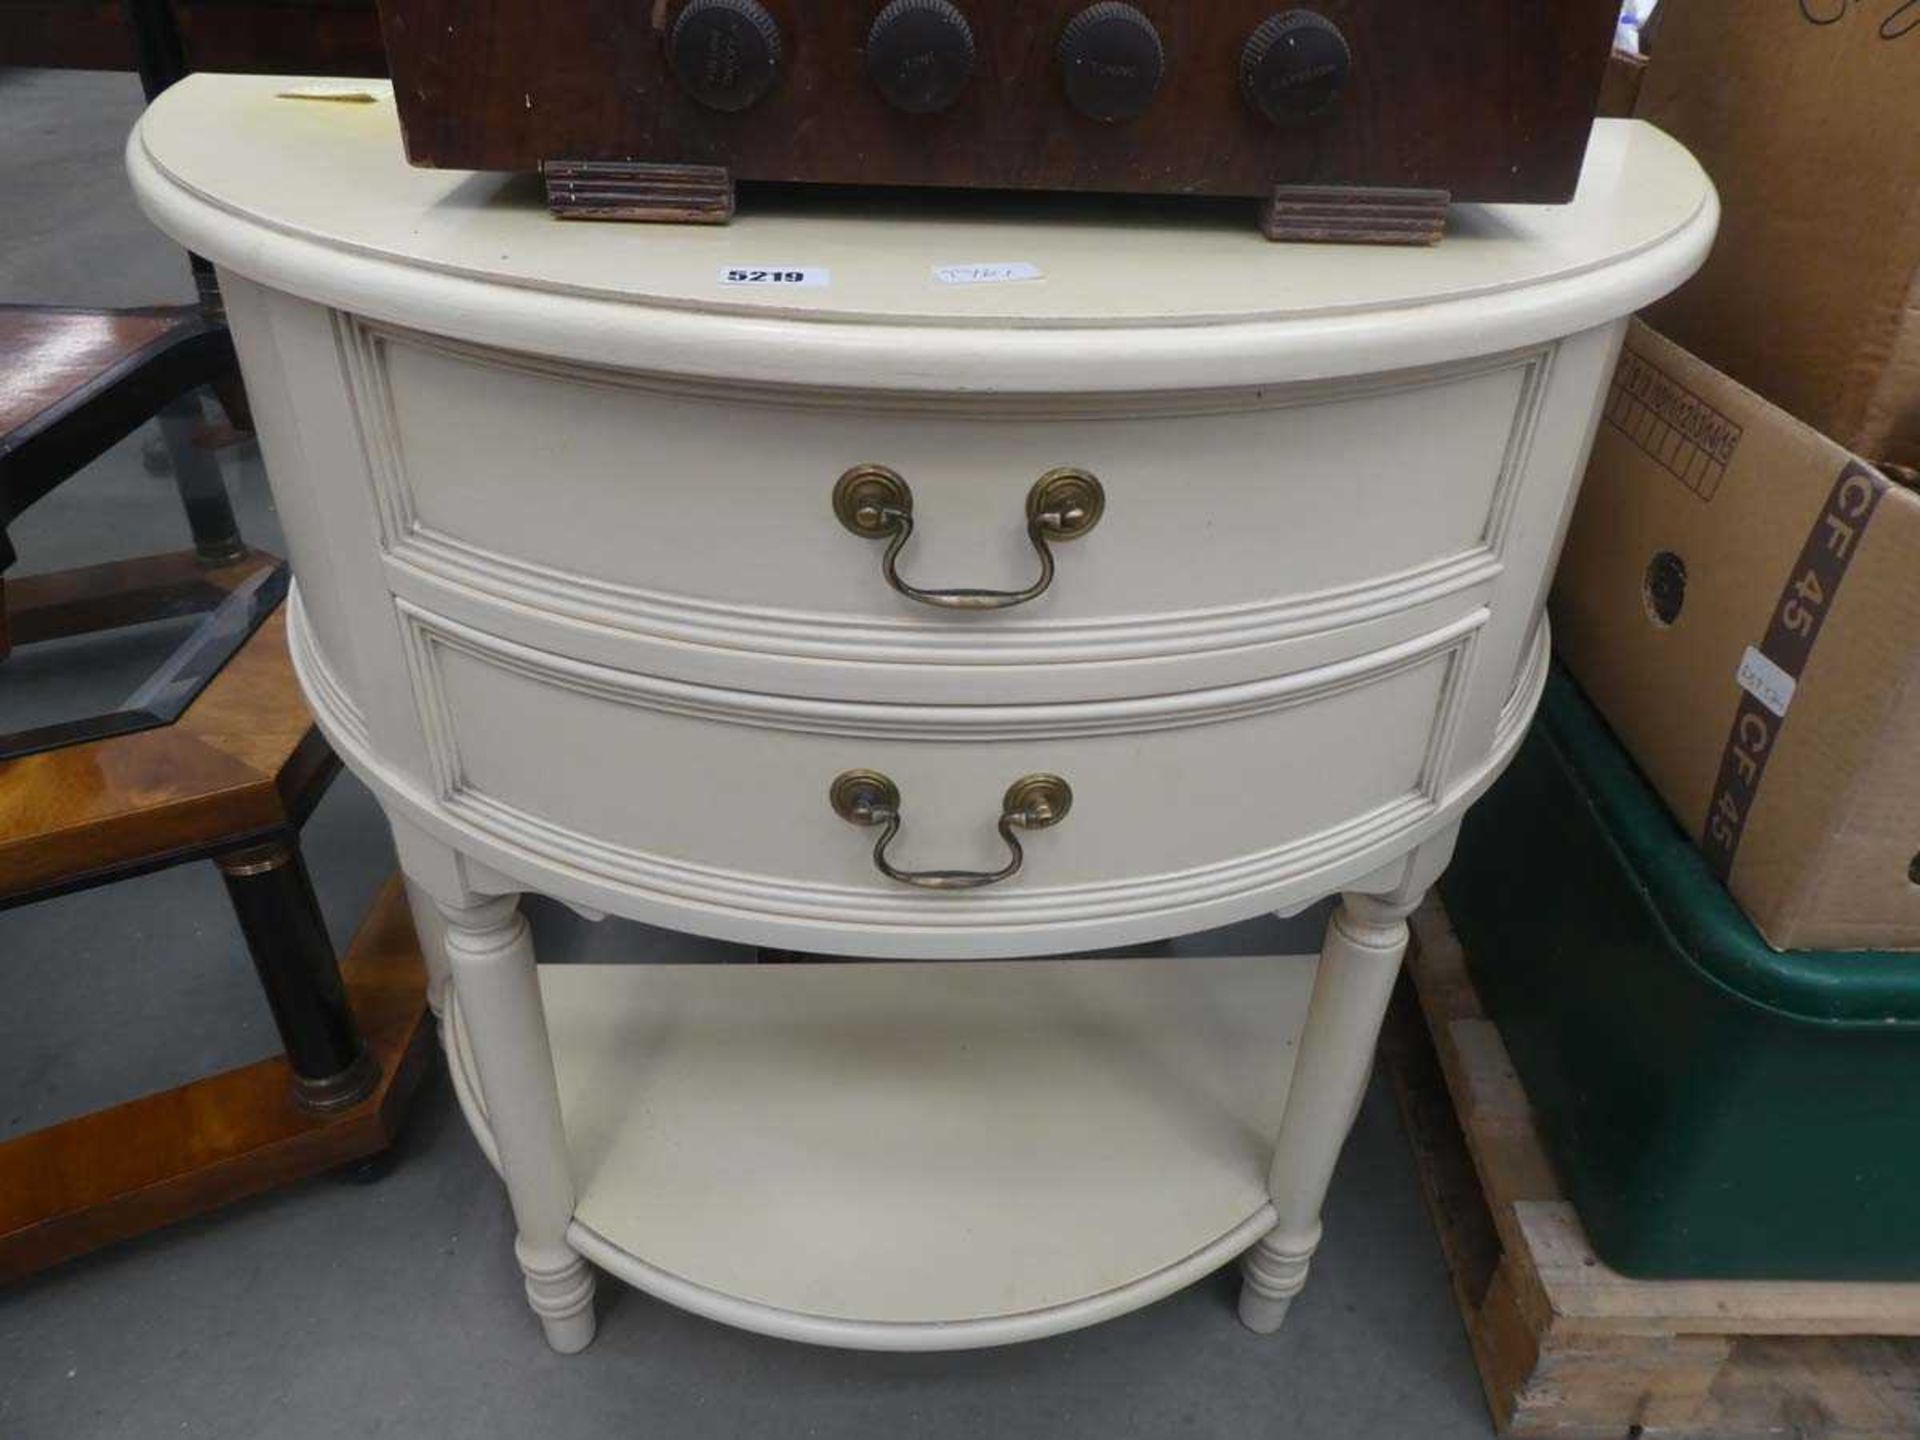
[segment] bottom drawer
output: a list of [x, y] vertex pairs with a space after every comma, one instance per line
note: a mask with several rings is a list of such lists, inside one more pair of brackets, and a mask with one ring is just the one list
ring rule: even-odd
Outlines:
[[[511, 850], [647, 896], [748, 915], [833, 922], [837, 928], [1026, 928], [1189, 911], [1315, 876], [1416, 827], [1434, 812], [1440, 787], [1435, 751], [1466, 646], [1485, 613], [1363, 659], [1259, 683], [1173, 696], [1072, 705], [926, 707], [825, 702], [696, 686], [555, 657], [475, 632], [407, 606], [410, 646], [441, 807]], [[872, 848], [885, 827], [850, 824], [829, 802], [835, 779], [850, 771], [880, 772], [898, 788], [900, 825], [886, 858], [901, 871], [999, 871], [1012, 855], [998, 828], [1008, 787], [1025, 775], [1057, 775], [1071, 787], [1071, 810], [1050, 827], [1013, 830], [1027, 853], [1020, 872], [998, 883], [966, 890], [924, 890], [879, 873]]]

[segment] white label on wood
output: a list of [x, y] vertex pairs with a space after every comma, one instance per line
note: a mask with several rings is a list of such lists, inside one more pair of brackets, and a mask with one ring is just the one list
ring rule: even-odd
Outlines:
[[763, 286], [779, 288], [822, 288], [831, 285], [831, 276], [829, 268], [788, 265], [771, 265], [767, 266], [727, 266], [720, 271], [719, 280], [723, 286]]
[[933, 269], [934, 277], [941, 283], [951, 285], [968, 285], [1009, 283], [1044, 279], [1044, 274], [1039, 267], [1029, 262], [1014, 261], [1010, 262], [983, 262], [967, 264], [935, 265]]
[[1776, 716], [1784, 719], [1794, 697], [1797, 684], [1796, 679], [1755, 647], [1749, 646], [1736, 673], [1738, 684]]

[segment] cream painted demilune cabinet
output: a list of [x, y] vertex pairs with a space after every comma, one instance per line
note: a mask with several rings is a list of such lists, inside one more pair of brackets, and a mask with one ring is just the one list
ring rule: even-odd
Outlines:
[[[1242, 1319], [1272, 1331], [1303, 1284], [1417, 900], [1444, 866], [1460, 816], [1503, 767], [1532, 715], [1548, 661], [1543, 599], [1625, 321], [1700, 263], [1718, 219], [1712, 187], [1682, 148], [1644, 124], [1601, 122], [1577, 199], [1565, 208], [1462, 207], [1434, 250], [1268, 245], [1238, 216], [1178, 207], [890, 200], [872, 212], [766, 195], [728, 229], [554, 223], [528, 179], [409, 169], [387, 91], [362, 104], [292, 97], [285, 79], [195, 75], [160, 98], [129, 140], [132, 181], [156, 224], [217, 264], [298, 582], [289, 625], [301, 678], [326, 735], [386, 808], [412, 890], [461, 1105], [510, 1194], [529, 1301], [558, 1350], [590, 1342], [595, 1265], [688, 1310], [782, 1337], [857, 1347], [930, 1350], [1032, 1339], [1127, 1312], [1243, 1255]], [[846, 958], [802, 966], [539, 965], [516, 899], [525, 890], [691, 934]], [[1058, 959], [1301, 908], [1341, 895], [1317, 957]]]

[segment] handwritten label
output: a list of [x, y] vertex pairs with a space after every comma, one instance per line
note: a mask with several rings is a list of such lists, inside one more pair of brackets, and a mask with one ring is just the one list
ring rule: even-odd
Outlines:
[[1012, 283], [1044, 279], [1043, 271], [1032, 263], [1015, 261], [941, 265], [933, 266], [933, 275], [940, 283], [950, 285], [970, 285]]
[[[1920, 29], [1920, 0], [1885, 0], [1890, 7], [1878, 25], [1878, 38], [1887, 41], [1898, 40]], [[1803, 19], [1815, 26], [1831, 26], [1846, 20], [1850, 13], [1856, 13], [1860, 0], [1799, 0], [1799, 10]]]
[[1748, 646], [1736, 673], [1738, 684], [1777, 717], [1785, 718], [1798, 685], [1796, 679], [1755, 647]]
[[785, 265], [771, 266], [731, 266], [723, 268], [719, 274], [719, 283], [728, 286], [763, 286], [780, 288], [827, 287], [831, 282], [831, 274], [828, 268]]

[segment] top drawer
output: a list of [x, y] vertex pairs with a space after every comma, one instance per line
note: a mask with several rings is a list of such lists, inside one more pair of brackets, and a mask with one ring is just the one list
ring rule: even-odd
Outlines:
[[[349, 350], [396, 590], [518, 639], [642, 670], [791, 690], [795, 684], [715, 671], [754, 660], [953, 668], [1193, 664], [1210, 656], [1248, 673], [1281, 673], [1388, 645], [1486, 602], [1539, 405], [1544, 355], [1537, 351], [1442, 371], [1274, 390], [1126, 398], [859, 400], [658, 380], [469, 349], [409, 334], [355, 327]], [[897, 564], [907, 585], [1021, 591], [1042, 573], [1026, 524], [1029, 492], [1043, 474], [1067, 466], [1097, 477], [1105, 507], [1091, 531], [1053, 546], [1058, 571], [1044, 595], [1008, 609], [940, 610], [896, 592], [882, 573], [886, 541], [860, 538], [835, 517], [835, 482], [860, 465], [887, 466], [911, 488], [914, 531]]]

